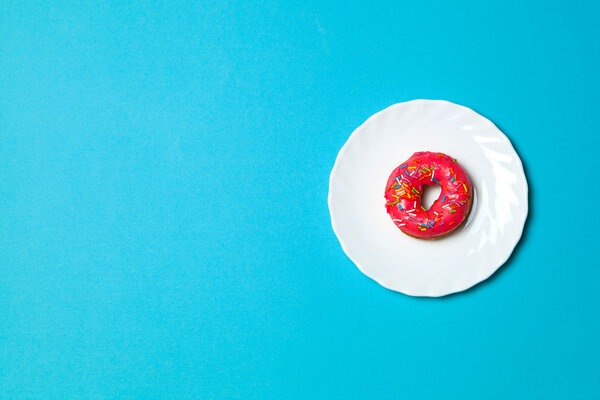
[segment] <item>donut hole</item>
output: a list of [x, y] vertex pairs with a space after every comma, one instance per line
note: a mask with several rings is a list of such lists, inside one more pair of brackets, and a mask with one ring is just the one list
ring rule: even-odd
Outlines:
[[439, 197], [441, 193], [441, 186], [436, 184], [432, 185], [423, 185], [421, 193], [421, 205], [428, 211], [433, 204]]

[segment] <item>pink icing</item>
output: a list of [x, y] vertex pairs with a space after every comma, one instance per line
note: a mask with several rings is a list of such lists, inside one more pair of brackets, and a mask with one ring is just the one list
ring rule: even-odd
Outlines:
[[[431, 152], [417, 152], [393, 171], [387, 181], [385, 195], [387, 212], [397, 227], [410, 236], [423, 239], [433, 239], [446, 235], [458, 227], [467, 217], [471, 208], [472, 196], [472, 185], [466, 173], [456, 160], [446, 154]], [[426, 212], [421, 206], [421, 196], [423, 185], [437, 185], [441, 185], [441, 192], [439, 197]]]

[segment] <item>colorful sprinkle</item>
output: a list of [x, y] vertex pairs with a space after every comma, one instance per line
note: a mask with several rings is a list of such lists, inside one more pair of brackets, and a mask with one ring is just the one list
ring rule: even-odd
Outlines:
[[403, 169], [407, 167], [406, 163], [405, 165], [401, 166], [400, 169]]
[[446, 195], [444, 195], [442, 201], [442, 203], [444, 203], [446, 198]]

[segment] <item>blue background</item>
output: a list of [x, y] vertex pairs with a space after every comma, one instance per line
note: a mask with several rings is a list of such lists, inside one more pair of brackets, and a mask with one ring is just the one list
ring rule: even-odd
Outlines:
[[[2, 1], [0, 10], [0, 399], [132, 398], [277, 399], [600, 398], [600, 333], [595, 198], [600, 194], [597, 186], [600, 35], [598, 2], [446, 1], [383, 2], [376, 6], [354, 1], [226, 2], [46, 2]], [[344, 255], [332, 231], [326, 202], [329, 174], [339, 149], [353, 130], [374, 113], [394, 103], [416, 98], [445, 99], [469, 106], [495, 122], [509, 136], [523, 160], [530, 186], [530, 213], [525, 234], [513, 257], [492, 279], [464, 293], [439, 299], [413, 298], [386, 290], [362, 275]]]

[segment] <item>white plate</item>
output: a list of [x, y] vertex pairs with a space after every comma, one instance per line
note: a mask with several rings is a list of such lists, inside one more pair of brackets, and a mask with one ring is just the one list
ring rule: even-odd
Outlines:
[[[528, 210], [528, 186], [520, 159], [508, 139], [492, 122], [470, 109], [450, 102], [433, 100], [416, 100], [394, 105], [374, 115], [354, 131], [339, 153], [330, 177], [328, 202], [333, 229], [344, 251], [363, 273], [389, 289], [415, 296], [441, 296], [464, 290], [487, 278], [507, 260], [521, 236]], [[415, 239], [404, 234], [393, 224], [384, 207], [385, 184], [391, 171], [417, 151], [442, 152], [457, 158], [471, 179], [474, 189], [474, 204], [467, 222], [445, 238], [429, 241]]]

